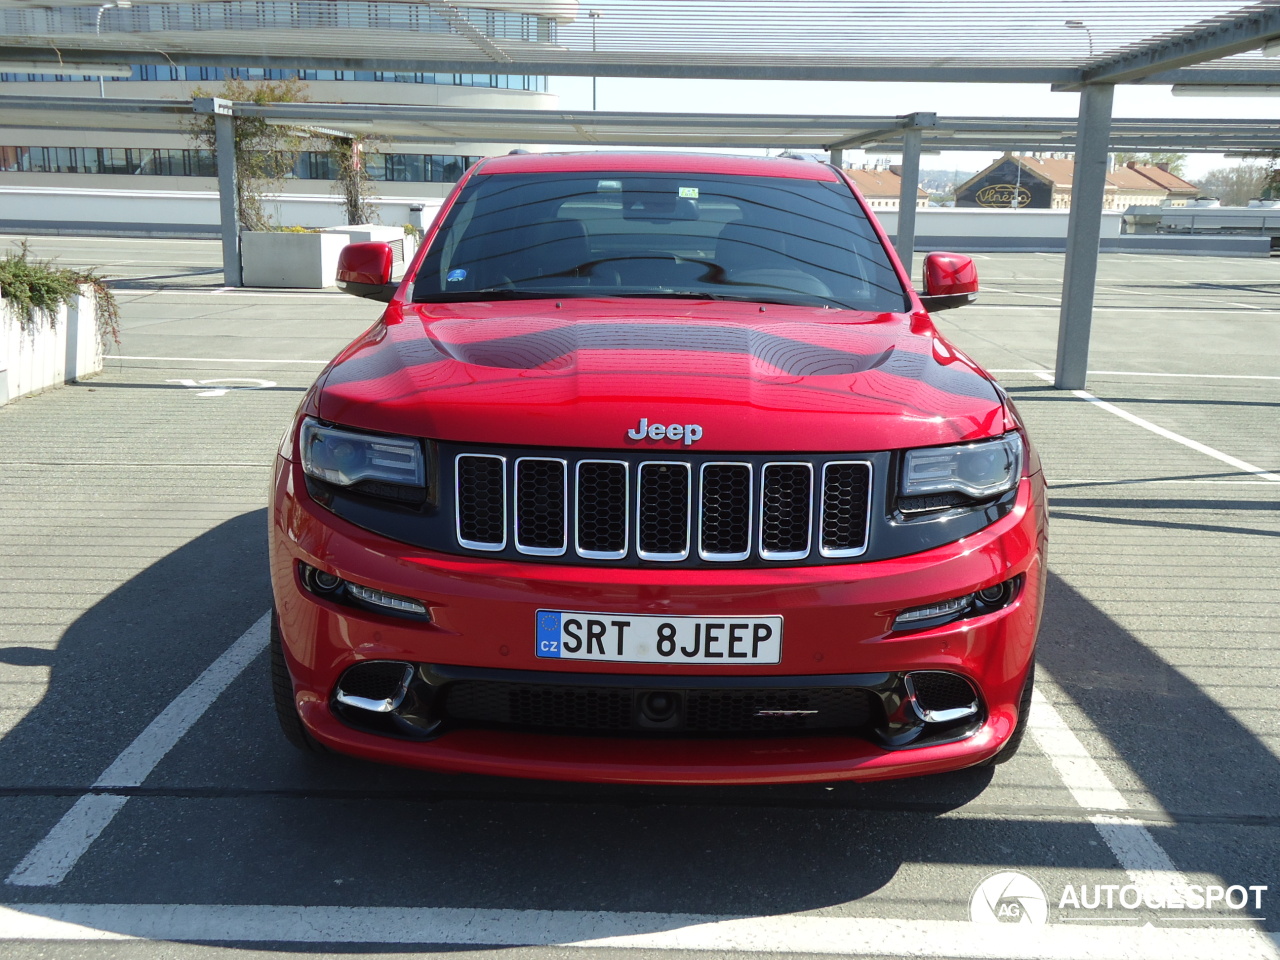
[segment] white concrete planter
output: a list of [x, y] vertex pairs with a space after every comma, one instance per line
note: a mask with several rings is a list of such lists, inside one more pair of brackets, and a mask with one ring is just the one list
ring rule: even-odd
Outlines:
[[397, 278], [401, 276], [407, 263], [412, 260], [417, 246], [417, 235], [404, 233], [403, 227], [373, 224], [325, 227], [321, 232], [346, 235], [348, 243], [383, 242], [392, 246], [394, 256], [393, 265], [393, 276]]
[[34, 330], [27, 332], [0, 297], [0, 404], [99, 373], [103, 366], [103, 348], [97, 327], [95, 301], [90, 287], [82, 285], [80, 295], [70, 308], [62, 307], [55, 317], [41, 316]]
[[394, 264], [394, 276], [401, 275], [406, 262], [411, 259], [416, 248], [416, 237], [406, 235], [401, 227], [369, 224], [327, 228], [313, 233], [274, 232], [242, 232], [242, 276], [245, 287], [274, 287], [321, 288], [335, 286], [337, 261], [342, 248], [349, 244], [374, 241], [391, 243], [397, 254]]
[[242, 233], [242, 275], [244, 286], [251, 287], [323, 288], [335, 285], [337, 262], [340, 250], [350, 242], [346, 234], [330, 233], [252, 232]]

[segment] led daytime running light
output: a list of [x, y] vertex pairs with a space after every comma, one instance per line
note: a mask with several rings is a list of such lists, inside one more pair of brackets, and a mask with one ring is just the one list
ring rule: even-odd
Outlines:
[[894, 623], [895, 627], [946, 616], [951, 616], [966, 611], [972, 605], [974, 595], [970, 594], [965, 596], [905, 610], [896, 617]]
[[347, 581], [346, 588], [350, 594], [360, 600], [371, 604], [400, 612], [424, 615], [428, 612], [422, 603]]

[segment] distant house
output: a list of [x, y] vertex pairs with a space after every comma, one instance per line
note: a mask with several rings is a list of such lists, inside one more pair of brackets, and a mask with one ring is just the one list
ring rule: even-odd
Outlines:
[[1168, 196], [1169, 191], [1131, 165], [1125, 165], [1112, 170], [1107, 177], [1109, 187], [1114, 188], [1114, 192], [1108, 192], [1104, 205], [1105, 209], [1124, 210], [1133, 205], [1160, 205]]
[[1130, 161], [1126, 166], [1162, 187], [1167, 193], [1165, 200], [1170, 206], [1180, 207], [1185, 206], [1189, 200], [1194, 199], [1200, 194], [1200, 188], [1170, 172], [1167, 164], [1143, 165]]
[[[900, 174], [900, 166], [895, 165], [885, 169], [846, 169], [845, 172], [852, 180], [873, 209], [894, 210], [899, 209], [902, 180]], [[928, 207], [929, 196], [926, 190], [917, 188], [917, 208]]]
[[[1073, 159], [1054, 156], [1017, 156], [1007, 153], [956, 189], [956, 206], [961, 207], [1058, 209], [1065, 210], [1070, 208], [1074, 166]], [[1104, 209], [1123, 210], [1134, 204], [1155, 205], [1166, 203], [1180, 207], [1200, 192], [1196, 186], [1168, 172], [1163, 166], [1142, 165], [1131, 162], [1108, 173], [1104, 194]]]

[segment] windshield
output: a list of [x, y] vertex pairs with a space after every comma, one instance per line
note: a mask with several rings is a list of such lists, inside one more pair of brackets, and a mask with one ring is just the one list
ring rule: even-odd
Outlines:
[[843, 182], [708, 174], [576, 173], [476, 175], [468, 182], [447, 217], [414, 281], [415, 302], [446, 302], [547, 297], [683, 297], [826, 306], [876, 312], [909, 310], [909, 301], [866, 215]]

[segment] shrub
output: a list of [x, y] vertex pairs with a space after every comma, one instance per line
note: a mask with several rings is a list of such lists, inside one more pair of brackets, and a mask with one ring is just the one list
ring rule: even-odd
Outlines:
[[92, 287], [99, 336], [104, 348], [111, 342], [120, 343], [119, 312], [118, 305], [105, 279], [92, 269], [84, 270], [57, 267], [52, 260], [41, 260], [32, 256], [28, 244], [24, 239], [16, 250], [11, 250], [0, 256], [0, 294], [4, 297], [8, 309], [26, 333], [34, 334], [43, 316], [53, 328], [60, 307], [73, 305], [80, 292], [81, 284]]

